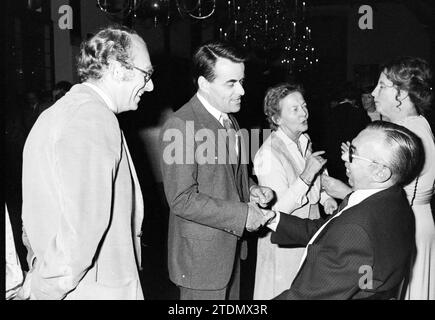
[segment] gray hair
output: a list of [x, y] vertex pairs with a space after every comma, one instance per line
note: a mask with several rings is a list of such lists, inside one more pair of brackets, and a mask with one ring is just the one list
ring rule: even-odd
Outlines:
[[89, 40], [82, 42], [80, 52], [77, 59], [77, 69], [78, 75], [81, 81], [85, 81], [89, 79], [93, 79], [97, 80], [101, 78], [111, 59], [115, 60], [128, 69], [133, 69], [131, 50], [132, 44], [131, 35], [137, 35], [136, 31], [123, 26], [114, 25], [105, 28], [101, 30]]
[[393, 178], [396, 184], [403, 186], [408, 184], [418, 176], [423, 168], [425, 156], [424, 155], [424, 150], [421, 139], [408, 129], [402, 126], [390, 122], [378, 121], [373, 121], [365, 129], [379, 131], [383, 133], [385, 138], [385, 142], [390, 148], [390, 152], [391, 156], [388, 165], [392, 173]]

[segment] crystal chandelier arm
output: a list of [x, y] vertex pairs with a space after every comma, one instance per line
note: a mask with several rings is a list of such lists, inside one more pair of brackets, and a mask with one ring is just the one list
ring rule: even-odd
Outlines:
[[97, 4], [100, 10], [109, 15], [114, 16], [122, 14], [128, 9], [127, 16], [130, 14], [133, 8], [134, 6], [135, 8], [135, 4], [131, 5], [134, 0], [127, 0], [127, 5], [124, 6], [120, 11], [116, 12], [111, 12], [109, 11], [101, 5], [101, 0], [97, 0]]
[[200, 20], [208, 18], [214, 14], [216, 7], [216, 0], [212, 0], [213, 2], [213, 6], [211, 12], [204, 16], [193, 15], [195, 14], [191, 13], [196, 10], [201, 8], [201, 0], [197, 0], [197, 4], [191, 9], [187, 9], [185, 4], [183, 5], [180, 4], [180, 0], [176, 0], [177, 8], [181, 16], [183, 16], [183, 14], [187, 14], [192, 18]]

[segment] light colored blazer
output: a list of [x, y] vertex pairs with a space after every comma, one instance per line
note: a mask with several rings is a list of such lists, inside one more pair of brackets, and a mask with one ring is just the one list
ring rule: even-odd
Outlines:
[[140, 236], [143, 217], [143, 200], [136, 173], [116, 117], [103, 100], [91, 87], [80, 84], [75, 86], [54, 105], [41, 114], [32, 129], [25, 144], [23, 156], [23, 222], [30, 254], [29, 263], [31, 270], [26, 280], [32, 298], [43, 299], [143, 299], [138, 270], [141, 261]]
[[[320, 177], [316, 178], [310, 188], [299, 178], [305, 167], [306, 159], [311, 153], [311, 142], [308, 135], [304, 134], [299, 137], [300, 152], [297, 145], [279, 128], [269, 136], [256, 154], [254, 161], [254, 171], [258, 178], [258, 184], [269, 187], [275, 192], [277, 200], [273, 207], [274, 210], [302, 218], [316, 219], [320, 217], [317, 203], [323, 204], [329, 197], [325, 191], [321, 192]], [[271, 233], [270, 231], [258, 239], [257, 250], [257, 260], [254, 293], [254, 300], [271, 299], [289, 287], [296, 275], [301, 257], [304, 251], [304, 246], [283, 247], [270, 242]]]
[[[223, 126], [208, 112], [195, 95], [192, 99], [179, 110], [166, 122], [161, 131], [162, 151], [161, 166], [165, 192], [170, 209], [168, 237], [168, 265], [170, 278], [175, 284], [188, 288], [202, 290], [219, 290], [227, 287], [231, 276], [236, 256], [237, 241], [245, 229], [248, 207], [244, 202], [249, 201], [249, 184], [247, 166], [242, 164], [235, 166], [228, 164], [207, 163], [203, 164], [198, 163], [195, 152], [204, 141], [195, 138], [194, 134], [199, 134], [201, 129], [206, 129], [217, 139], [219, 129], [224, 130]], [[168, 155], [167, 151], [175, 148], [182, 153], [182, 163], [169, 163], [162, 158]], [[218, 145], [212, 137], [209, 141], [211, 148], [215, 148], [216, 163], [218, 155]], [[232, 118], [237, 130], [237, 122]], [[192, 135], [188, 134], [190, 125]]]

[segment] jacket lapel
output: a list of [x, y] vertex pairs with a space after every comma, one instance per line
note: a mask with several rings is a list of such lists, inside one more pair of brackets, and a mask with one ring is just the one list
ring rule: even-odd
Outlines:
[[[224, 128], [216, 118], [212, 116], [202, 104], [195, 94], [190, 101], [193, 112], [197, 120], [197, 123], [195, 123], [195, 133], [197, 130], [197, 128], [202, 128], [210, 130], [214, 133], [215, 139], [214, 138], [215, 155], [215, 159], [219, 157], [219, 151], [222, 152], [219, 148], [218, 141], [225, 141]], [[229, 163], [229, 150], [227, 142], [225, 145], [226, 147], [226, 157], [225, 168], [228, 172], [232, 178], [233, 183], [235, 188], [239, 191], [238, 182], [237, 184], [236, 177], [236, 171], [233, 165]], [[234, 118], [230, 114], [230, 118], [233, 122], [237, 132], [238, 128], [238, 125]], [[242, 196], [240, 193], [240, 191], [238, 195]]]

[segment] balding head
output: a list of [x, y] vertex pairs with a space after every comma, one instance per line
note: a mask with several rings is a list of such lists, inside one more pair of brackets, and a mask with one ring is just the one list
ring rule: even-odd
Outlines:
[[424, 149], [420, 138], [408, 129], [402, 126], [389, 122], [376, 121], [369, 124], [365, 130], [371, 131], [375, 134], [379, 134], [379, 138], [385, 147], [381, 152], [387, 158], [388, 166], [391, 171], [394, 183], [402, 186], [408, 184], [417, 177], [423, 168], [425, 156], [424, 155]]
[[362, 130], [352, 142], [349, 148], [349, 151], [343, 154], [342, 158], [345, 162], [346, 172], [349, 178], [349, 183], [354, 190], [363, 189], [370, 189], [387, 188], [393, 185], [405, 185], [411, 182], [421, 171], [424, 159], [424, 150], [420, 139], [413, 133], [404, 127], [388, 122], [375, 121], [369, 124], [366, 129]]

